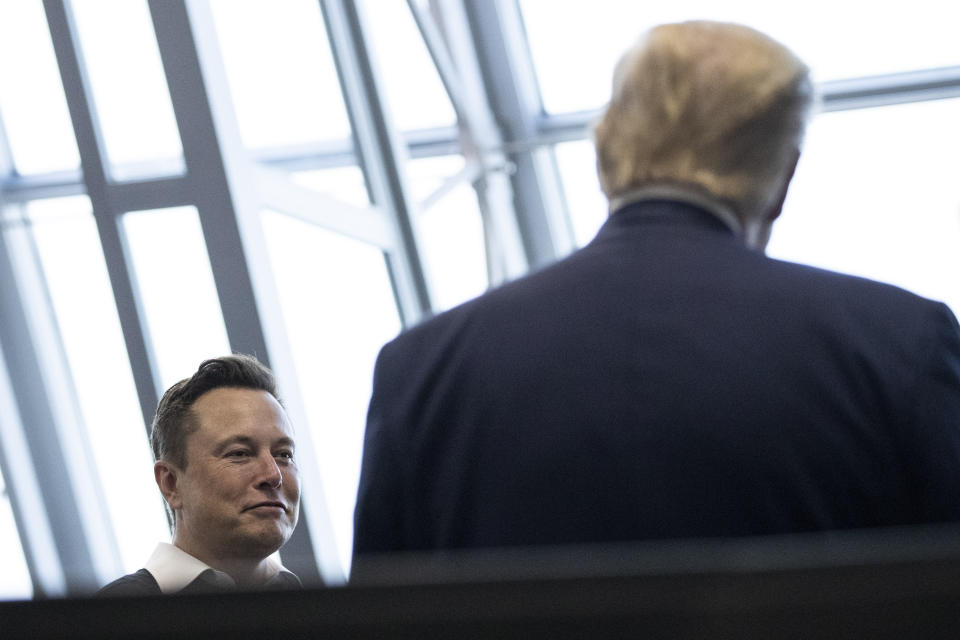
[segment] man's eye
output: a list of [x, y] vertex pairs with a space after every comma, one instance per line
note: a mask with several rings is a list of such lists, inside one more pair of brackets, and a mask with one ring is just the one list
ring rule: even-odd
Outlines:
[[226, 457], [247, 457], [249, 454], [249, 452], [245, 450], [235, 450], [227, 452]]
[[292, 451], [282, 451], [275, 454], [275, 456], [287, 460], [292, 460], [294, 456]]

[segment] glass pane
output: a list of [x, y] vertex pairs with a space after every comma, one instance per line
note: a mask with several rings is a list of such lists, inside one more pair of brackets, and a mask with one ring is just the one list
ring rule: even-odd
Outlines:
[[3, 476], [0, 468], [0, 562], [4, 568], [0, 575], [0, 600], [26, 600], [33, 597], [33, 586], [25, 560]]
[[379, 249], [278, 213], [266, 211], [262, 218], [273, 271], [309, 421], [317, 458], [332, 519], [337, 546], [344, 567], [349, 567], [352, 539], [353, 511], [361, 458], [362, 444], [375, 360], [380, 347], [400, 331], [400, 322], [384, 257]]
[[5, 61], [0, 66], [0, 111], [16, 169], [20, 174], [31, 174], [79, 168], [79, 156], [43, 9], [39, 0], [7, 0], [0, 3], [0, 60]]
[[593, 142], [586, 140], [557, 145], [554, 150], [567, 207], [577, 246], [583, 246], [593, 239], [600, 227], [607, 218], [608, 208], [607, 200], [601, 190], [596, 169], [596, 157]]
[[291, 179], [297, 184], [333, 197], [345, 203], [360, 207], [366, 207], [371, 204], [362, 172], [358, 166], [345, 166], [325, 169], [291, 172]]
[[376, 1], [367, 3], [366, 15], [371, 33], [370, 43], [374, 52], [395, 126], [404, 131], [419, 129], [450, 126], [456, 124], [456, 116], [438, 73], [406, 2], [399, 1], [387, 2]]
[[141, 567], [158, 540], [170, 539], [160, 496], [154, 481], [151, 455], [96, 227], [87, 198], [81, 196], [34, 202], [28, 205], [28, 214], [78, 397], [81, 412], [126, 570], [134, 571]]
[[163, 389], [193, 373], [202, 360], [231, 353], [198, 215], [194, 206], [127, 213], [123, 221], [157, 362]]
[[[520, 0], [527, 34], [546, 110], [555, 113], [597, 108], [608, 100], [613, 67], [620, 55], [646, 28], [660, 23], [694, 19], [710, 19], [739, 22], [762, 30], [790, 47], [809, 64], [817, 81], [899, 72], [915, 69], [960, 65], [960, 48], [956, 44], [956, 26], [960, 20], [960, 4], [935, 0], [919, 0], [909, 3], [882, 3], [860, 0], [785, 5], [757, 0], [729, 0], [721, 3], [708, 0], [677, 0], [669, 3], [627, 2], [620, 0], [593, 0], [589, 2], [556, 2], [552, 0]], [[577, 46], [571, 46], [571, 34], [577, 34]]]
[[108, 158], [116, 178], [152, 172], [149, 167], [128, 166], [162, 160], [160, 171], [183, 171], [182, 150], [148, 7], [145, 0], [73, 0], [72, 4]]
[[[475, 192], [469, 182], [462, 181], [430, 207], [415, 214], [415, 222], [420, 251], [435, 310], [447, 309], [484, 292], [488, 286], [483, 223]], [[411, 195], [420, 202], [439, 188], [446, 181], [464, 168], [463, 156], [445, 156], [412, 160], [406, 165]]]
[[250, 148], [294, 145], [350, 137], [350, 127], [318, 2], [314, 0], [212, 0], [211, 6], [243, 141]]
[[822, 114], [811, 125], [801, 160], [781, 219], [776, 223], [768, 254], [889, 282], [950, 304], [955, 313], [960, 313], [960, 211], [960, 127], [960, 99], [946, 100]]

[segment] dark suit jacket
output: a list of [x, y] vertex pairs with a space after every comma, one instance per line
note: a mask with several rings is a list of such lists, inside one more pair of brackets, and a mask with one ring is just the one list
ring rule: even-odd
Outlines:
[[590, 245], [549, 268], [504, 286], [413, 328], [382, 348], [376, 367], [355, 517], [355, 552], [764, 534], [960, 520], [960, 344], [957, 321], [948, 308], [889, 285], [771, 259], [751, 249], [709, 213], [678, 202], [654, 201], [627, 206], [610, 218]]
[[[141, 569], [133, 573], [125, 575], [102, 587], [95, 595], [99, 597], [153, 596], [162, 594], [160, 587], [153, 575], [146, 569]], [[182, 589], [175, 593], [186, 595], [192, 594], [211, 593], [230, 591], [236, 589], [227, 589], [218, 585], [207, 577], [205, 571]]]
[[150, 572], [145, 569], [141, 569], [133, 573], [121, 577], [107, 584], [95, 594], [99, 597], [116, 597], [161, 595], [161, 590], [156, 580]]
[[[159, 584], [150, 572], [145, 568], [121, 577], [102, 587], [95, 595], [101, 597], [153, 596], [162, 594]], [[236, 588], [227, 588], [217, 584], [215, 580], [208, 574], [212, 574], [212, 570], [206, 570], [176, 594], [183, 595], [236, 591]], [[298, 578], [290, 572], [281, 572], [259, 590], [287, 589], [297, 589], [303, 587]]]

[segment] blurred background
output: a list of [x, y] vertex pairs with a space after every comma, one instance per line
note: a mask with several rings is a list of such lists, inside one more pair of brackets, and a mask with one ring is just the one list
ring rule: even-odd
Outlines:
[[2, 0], [0, 10], [0, 561], [0, 600], [81, 593], [141, 567], [158, 540], [170, 539], [160, 496], [154, 485], [147, 432], [160, 393], [192, 373], [201, 360], [234, 351], [254, 354], [275, 369], [297, 435], [304, 490], [301, 525], [281, 556], [306, 580], [341, 585], [349, 571], [352, 516], [372, 369], [379, 347], [404, 327], [557, 259], [590, 241], [608, 213], [595, 173], [590, 126], [607, 99], [614, 62], [645, 28], [661, 22], [700, 18], [736, 21], [756, 27], [790, 46], [809, 63], [823, 97], [769, 254], [893, 283], [960, 308], [960, 8], [941, 0], [773, 3], [756, 0], [645, 2], [603, 0]]

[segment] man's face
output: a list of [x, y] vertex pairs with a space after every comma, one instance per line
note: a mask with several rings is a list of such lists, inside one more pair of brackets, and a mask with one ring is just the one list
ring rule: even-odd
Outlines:
[[300, 492], [292, 429], [285, 412], [273, 396], [263, 391], [240, 388], [218, 388], [205, 393], [197, 399], [192, 408], [199, 427], [186, 438], [186, 468], [178, 471], [177, 486], [172, 505], [177, 515], [175, 544], [205, 562], [229, 559], [262, 559], [279, 549], [290, 536], [297, 522]]

